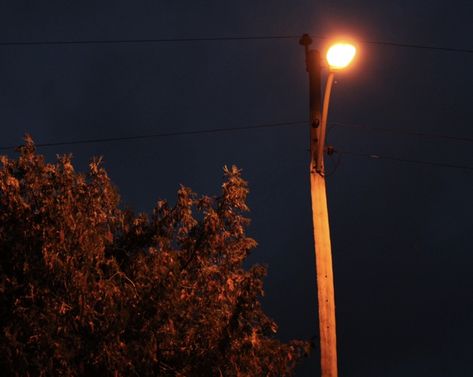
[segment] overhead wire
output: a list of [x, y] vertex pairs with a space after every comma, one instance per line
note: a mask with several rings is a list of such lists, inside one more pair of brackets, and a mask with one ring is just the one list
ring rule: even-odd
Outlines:
[[[122, 141], [128, 141], [157, 138], [192, 135], [219, 133], [279, 127], [297, 126], [309, 124], [307, 120], [296, 120], [284, 122], [274, 122], [223, 128], [214, 128], [197, 130], [177, 131], [124, 136], [97, 138], [80, 139], [76, 140], [41, 143], [36, 144], [37, 147], [46, 147], [70, 145], [113, 142]], [[419, 132], [411, 130], [366, 126], [365, 125], [337, 122], [330, 122], [329, 126], [361, 129], [365, 131], [369, 131], [390, 132], [410, 136], [414, 136], [430, 138], [435, 138], [473, 143], [473, 138], [463, 137], [459, 137], [450, 135]], [[0, 146], [0, 150], [14, 150], [16, 146], [11, 145], [9, 146]]]
[[[171, 43], [194, 42], [208, 42], [231, 41], [266, 40], [286, 40], [290, 39], [295, 40], [299, 39], [301, 35], [261, 35], [259, 36], [220, 36], [198, 37], [153, 38], [137, 39], [119, 39], [75, 40], [31, 41], [0, 41], [0, 46], [37, 46], [72, 45], [115, 44], [134, 44], [157, 43]], [[394, 47], [440, 51], [447, 52], [462, 53], [473, 54], [473, 49], [469, 48], [461, 48], [446, 46], [440, 46], [420, 44], [394, 42], [390, 41], [374, 40], [365, 40], [361, 39], [360, 43], [383, 46]], [[319, 39], [329, 39], [325, 36], [315, 35], [311, 35], [312, 38]]]
[[247, 40], [266, 40], [289, 39], [295, 39], [301, 36], [289, 35], [273, 35], [271, 36], [224, 36], [202, 37], [161, 38], [139, 39], [124, 39], [102, 40], [67, 40], [45, 41], [0, 41], [0, 46], [43, 46], [54, 45], [80, 45], [103, 44], [135, 44], [158, 43], [169, 43], [192, 42], [232, 41]]
[[[76, 140], [40, 143], [36, 144], [37, 147], [46, 147], [70, 145], [113, 142], [122, 141], [128, 141], [157, 138], [191, 135], [219, 133], [268, 128], [306, 125], [309, 121], [299, 120], [294, 121], [278, 122], [249, 125], [223, 128], [216, 128], [197, 130], [178, 131], [170, 132], [155, 133], [136, 135], [111, 137], [80, 139]], [[473, 143], [473, 138], [452, 136], [448, 135], [427, 133], [408, 130], [378, 127], [367, 126], [355, 124], [336, 122], [329, 122], [330, 126], [349, 128], [355, 128], [370, 131], [390, 132], [412, 136], [416, 136], [430, 138], [435, 138]], [[14, 150], [17, 146], [10, 145], [8, 146], [0, 146], [0, 150]]]
[[434, 139], [442, 139], [452, 141], [464, 142], [469, 143], [473, 143], [473, 138], [467, 137], [454, 136], [450, 135], [433, 133], [421, 132], [413, 130], [381, 127], [369, 126], [358, 124], [347, 123], [339, 122], [329, 122], [330, 126], [346, 128], [359, 129], [365, 131], [370, 131], [385, 132], [418, 137]]
[[[118, 137], [97, 138], [41, 143], [34, 144], [38, 148], [55, 146], [78, 145], [98, 143], [104, 143], [122, 141], [129, 141], [182, 136], [220, 133], [255, 130], [267, 128], [288, 127], [305, 125], [309, 125], [309, 121], [299, 121], [276, 122], [224, 128], [217, 128], [197, 130], [179, 131], [148, 134]], [[425, 160], [418, 160], [377, 154], [361, 153], [344, 150], [335, 150], [335, 153], [342, 155], [349, 155], [379, 160], [388, 160], [400, 162], [427, 165], [437, 167], [460, 169], [473, 171], [473, 166], [443, 163]], [[18, 146], [0, 146], [0, 151], [15, 150]], [[338, 166], [341, 161], [337, 161], [334, 171]], [[450, 137], [447, 135], [442, 135], [442, 137]]]
[[[288, 122], [278, 122], [258, 124], [224, 128], [218, 128], [195, 130], [155, 133], [129, 136], [82, 139], [67, 141], [50, 142], [34, 144], [38, 147], [50, 147], [54, 146], [77, 145], [81, 144], [104, 143], [122, 141], [128, 141], [148, 139], [168, 137], [205, 134], [220, 133], [239, 131], [260, 129], [269, 128], [293, 126], [308, 124], [308, 121], [292, 121]], [[17, 148], [16, 146], [0, 146], [0, 150], [13, 150]]]
[[363, 40], [360, 42], [367, 44], [384, 46], [395, 47], [408, 48], [415, 49], [434, 50], [446, 52], [453, 52], [462, 53], [473, 54], [473, 49], [465, 48], [457, 48], [445, 46], [441, 46], [427, 45], [418, 44], [402, 43], [387, 41]]
[[473, 166], [452, 164], [448, 163], [435, 162], [426, 160], [422, 160], [403, 158], [393, 156], [389, 156], [377, 154], [361, 153], [344, 150], [336, 151], [342, 155], [349, 155], [358, 157], [362, 157], [377, 160], [386, 160], [399, 162], [416, 164], [421, 165], [426, 165], [436, 167], [447, 168], [460, 169], [464, 170], [473, 171]]

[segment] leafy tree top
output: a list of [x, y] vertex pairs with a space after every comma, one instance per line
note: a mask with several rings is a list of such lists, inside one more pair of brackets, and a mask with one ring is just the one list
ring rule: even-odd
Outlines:
[[150, 216], [120, 209], [119, 195], [98, 159], [92, 161], [86, 174], [75, 172], [70, 156], [59, 156], [55, 164], [46, 163], [43, 156], [37, 154], [32, 139], [27, 136], [16, 160], [1, 156], [0, 188], [0, 365], [7, 375], [42, 375], [77, 376], [97, 374], [119, 376], [289, 376], [297, 361], [309, 350], [308, 342], [294, 341], [284, 344], [274, 337], [278, 326], [263, 312], [259, 299], [263, 294], [264, 267], [257, 265], [245, 270], [243, 262], [257, 243], [245, 233], [249, 220], [246, 216], [248, 188], [237, 167], [224, 168], [224, 180], [219, 197], [198, 196], [186, 187], [180, 186], [174, 207], [160, 199]]

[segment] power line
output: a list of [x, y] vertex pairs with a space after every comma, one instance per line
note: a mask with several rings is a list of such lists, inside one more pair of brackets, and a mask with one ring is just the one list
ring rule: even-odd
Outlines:
[[[43, 143], [36, 144], [36, 147], [45, 147], [99, 143], [103, 143], [121, 141], [128, 141], [168, 137], [205, 134], [232, 132], [268, 128], [307, 125], [309, 121], [300, 120], [295, 121], [266, 123], [251, 125], [222, 128], [218, 128], [170, 132], [156, 133], [117, 137], [95, 138], [74, 140]], [[364, 130], [370, 130], [403, 134], [411, 136], [418, 136], [432, 138], [438, 138], [451, 140], [468, 142], [473, 143], [473, 139], [448, 135], [424, 133], [410, 130], [402, 130], [389, 128], [375, 127], [354, 124], [335, 122], [331, 122], [330, 125], [338, 127], [351, 128], [358, 128]], [[18, 146], [0, 146], [0, 150], [13, 150]]]
[[290, 35], [274, 35], [270, 36], [231, 36], [199, 37], [177, 38], [138, 39], [128, 39], [106, 40], [71, 40], [49, 41], [6, 41], [0, 42], [0, 46], [26, 46], [59, 45], [79, 45], [102, 44], [135, 44], [158, 43], [169, 43], [192, 42], [202, 42], [225, 41], [254, 40], [267, 40], [290, 39], [300, 38], [300, 36]]
[[329, 124], [332, 126], [346, 128], [352, 128], [359, 129], [365, 131], [369, 131], [386, 132], [426, 138], [444, 139], [446, 140], [473, 143], [473, 138], [455, 136], [442, 134], [428, 133], [411, 130], [391, 128], [377, 127], [355, 124], [336, 122], [330, 122]]
[[[34, 144], [39, 148], [44, 147], [101, 143], [121, 141], [129, 141], [168, 137], [220, 133], [270, 128], [308, 125], [308, 121], [292, 121], [290, 122], [278, 122], [252, 125], [226, 128], [219, 128], [173, 132], [158, 133], [130, 136], [87, 139]], [[400, 162], [427, 165], [436, 167], [460, 169], [473, 171], [473, 166], [461, 165], [442, 163], [425, 160], [419, 160], [400, 158], [393, 156], [385, 156], [377, 154], [361, 153], [353, 152], [344, 150], [340, 151], [336, 150], [335, 152], [341, 155], [349, 155], [379, 160], [388, 160]], [[16, 146], [0, 146], [0, 150], [13, 150], [17, 148]]]
[[[67, 40], [45, 41], [4, 41], [0, 42], [0, 46], [43, 46], [66, 45], [121, 44], [136, 44], [159, 43], [205, 42], [232, 41], [259, 40], [286, 40], [291, 39], [295, 40], [300, 38], [300, 35], [262, 35], [260, 36], [222, 36], [200, 37], [170, 38], [138, 39], [125, 39], [103, 40]], [[389, 41], [361, 40], [361, 43], [384, 46], [416, 49], [433, 50], [447, 52], [466, 53], [473, 54], [473, 49], [465, 48], [457, 48], [445, 46], [439, 46], [418, 44], [402, 43]], [[328, 39], [327, 37], [315, 35], [311, 35], [312, 38], [319, 39]]]
[[386, 41], [379, 41], [363, 40], [362, 43], [376, 45], [405, 48], [420, 49], [434, 50], [446, 52], [451, 52], [466, 53], [473, 54], [473, 49], [461, 48], [457, 48], [442, 46], [425, 45], [419, 44], [415, 44], [401, 43]]
[[[280, 122], [268, 123], [233, 127], [183, 131], [156, 133], [117, 137], [95, 138], [74, 140], [43, 143], [36, 144], [36, 147], [46, 147], [70, 145], [74, 145], [123, 141], [143, 140], [146, 139], [181, 136], [231, 132], [269, 128], [306, 125], [309, 121], [297, 120], [299, 121]], [[331, 122], [330, 125], [349, 128], [359, 128], [365, 130], [372, 130], [384, 132], [392, 132], [414, 136], [422, 136], [432, 138], [438, 138], [469, 142], [473, 143], [473, 139], [469, 138], [465, 138], [446, 135], [423, 133], [407, 130], [401, 130], [388, 128], [374, 127], [336, 122]], [[0, 146], [0, 150], [14, 150], [18, 146]]]
[[436, 162], [425, 160], [421, 160], [401, 158], [393, 156], [387, 156], [376, 154], [360, 153], [348, 151], [342, 150], [344, 151], [336, 151], [342, 155], [348, 155], [367, 158], [377, 160], [387, 160], [399, 162], [416, 164], [425, 165], [436, 167], [449, 168], [460, 169], [464, 170], [473, 171], [473, 166], [461, 165], [445, 163]]
[[[303, 125], [307, 125], [309, 121], [293, 121], [291, 122], [286, 122], [270, 123], [224, 128], [219, 128], [195, 130], [146, 134], [131, 136], [117, 137], [82, 139], [77, 140], [42, 143], [35, 144], [36, 147], [49, 147], [53, 146], [76, 145], [82, 144], [103, 143], [121, 141], [128, 141], [158, 138], [178, 136], [193, 135], [218, 133], [233, 132], [238, 131], [280, 127]], [[0, 146], [0, 150], [13, 150], [17, 148], [16, 146]]]

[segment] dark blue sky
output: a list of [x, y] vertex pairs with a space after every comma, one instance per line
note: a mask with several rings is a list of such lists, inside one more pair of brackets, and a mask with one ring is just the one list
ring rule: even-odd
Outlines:
[[[431, 376], [473, 376], [473, 304], [472, 295], [473, 171], [343, 155], [337, 170], [327, 181], [334, 264], [341, 376]], [[303, 51], [296, 40], [263, 40], [178, 43], [0, 47], [0, 99], [1, 145], [18, 145], [24, 132], [30, 132], [38, 143], [94, 138], [253, 125], [306, 119], [308, 115], [308, 88]], [[260, 243], [251, 260], [269, 265], [264, 303], [268, 313], [279, 323], [281, 339], [310, 338], [317, 330], [314, 262], [308, 174], [308, 130], [304, 125], [227, 133], [57, 147], [40, 149], [50, 160], [58, 153], [73, 153], [77, 167], [83, 170], [92, 155], [103, 155], [109, 174], [120, 190], [124, 203], [140, 211], [149, 211], [159, 196], [173, 201], [180, 182], [206, 195], [217, 193], [224, 164], [241, 166], [250, 185], [251, 235]], [[107, 40], [194, 37], [316, 34], [329, 37], [344, 33], [360, 40], [383, 41], [473, 49], [473, 4], [470, 0], [458, 1], [269, 1], [160, 1], [40, 2], [30, 1], [0, 2], [0, 41]], [[362, 44], [354, 68], [337, 76], [328, 120], [334, 122], [473, 138], [473, 54]], [[473, 143], [332, 126], [327, 141], [340, 150], [452, 164], [473, 166]], [[299, 367], [296, 377], [314, 376], [319, 369], [316, 353]], [[315, 40], [314, 46], [323, 48], [323, 41]]]

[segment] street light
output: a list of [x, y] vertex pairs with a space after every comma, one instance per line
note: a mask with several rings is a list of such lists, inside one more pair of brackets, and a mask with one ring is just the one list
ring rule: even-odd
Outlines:
[[335, 72], [346, 68], [352, 61], [356, 53], [356, 49], [354, 45], [346, 42], [332, 44], [326, 53], [326, 58], [329, 68], [329, 72], [326, 83], [324, 97], [323, 101], [322, 118], [321, 126], [319, 131], [318, 138], [316, 169], [318, 173], [324, 175], [324, 167], [323, 154], [325, 146], [326, 133], [326, 129], [330, 98]]
[[321, 108], [321, 60], [319, 51], [308, 48], [312, 41], [308, 34], [304, 34], [300, 40], [300, 44], [304, 46], [306, 59], [306, 69], [309, 75], [310, 133], [310, 177], [312, 216], [314, 234], [318, 303], [321, 367], [322, 377], [338, 377], [336, 341], [336, 329], [333, 273], [330, 234], [325, 182], [325, 174], [323, 156], [330, 96], [334, 78], [334, 73], [348, 66], [356, 54], [356, 49], [353, 45], [346, 43], [338, 43], [331, 46], [327, 52], [327, 60], [329, 71], [326, 83], [322, 112]]

